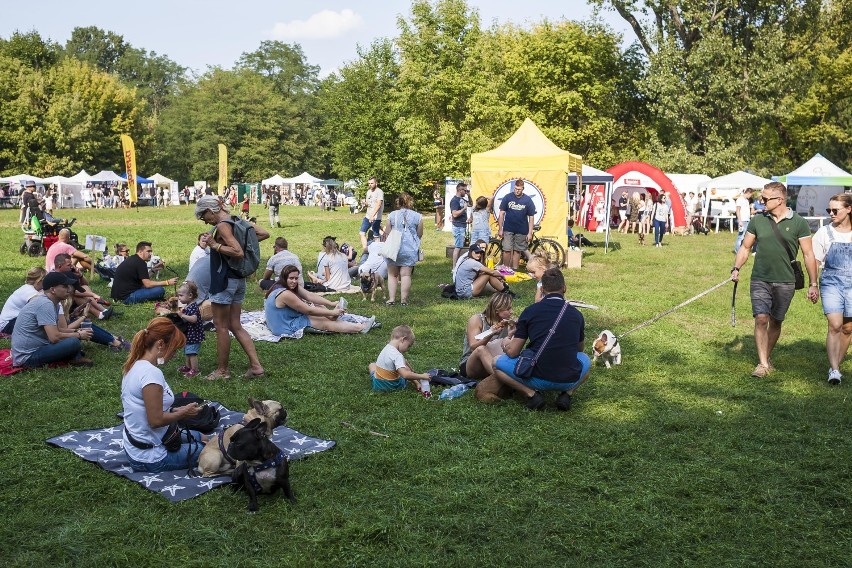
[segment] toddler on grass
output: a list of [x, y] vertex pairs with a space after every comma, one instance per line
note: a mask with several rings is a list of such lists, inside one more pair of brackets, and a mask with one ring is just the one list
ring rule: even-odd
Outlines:
[[547, 257], [537, 254], [531, 257], [527, 264], [527, 271], [537, 282], [535, 298], [534, 302], [539, 302], [542, 298], [542, 289], [541, 278], [545, 271], [553, 266], [549, 261]]
[[186, 359], [186, 364], [178, 368], [179, 372], [189, 379], [200, 374], [198, 362], [198, 355], [204, 336], [203, 324], [198, 305], [196, 301], [198, 297], [198, 287], [193, 281], [186, 281], [177, 289], [177, 296], [180, 302], [186, 306], [177, 314], [187, 323], [186, 330], [186, 344], [184, 348]]
[[415, 340], [414, 333], [408, 325], [399, 325], [392, 330], [390, 341], [382, 350], [375, 363], [370, 363], [369, 368], [373, 390], [381, 392], [404, 390], [408, 381], [412, 382], [417, 389], [426, 398], [431, 398], [430, 377], [427, 373], [414, 373], [403, 355], [413, 344]]

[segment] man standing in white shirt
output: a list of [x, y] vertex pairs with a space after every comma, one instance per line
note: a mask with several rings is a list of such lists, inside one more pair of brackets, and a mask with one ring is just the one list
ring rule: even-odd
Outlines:
[[751, 204], [749, 200], [751, 198], [753, 191], [751, 188], [747, 188], [743, 192], [737, 199], [735, 213], [738, 224], [738, 232], [733, 251], [736, 254], [741, 246], [751, 217]]
[[371, 228], [374, 235], [380, 234], [381, 230], [381, 221], [384, 205], [384, 199], [383, 192], [377, 185], [377, 178], [371, 177], [368, 181], [368, 190], [366, 194], [366, 201], [367, 209], [361, 225], [359, 233], [362, 245], [362, 249], [366, 249], [368, 245], [367, 236], [367, 231]]

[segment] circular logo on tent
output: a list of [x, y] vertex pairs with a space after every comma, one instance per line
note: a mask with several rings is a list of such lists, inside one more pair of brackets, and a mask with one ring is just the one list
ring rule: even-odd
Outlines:
[[[543, 218], [546, 206], [546, 200], [543, 193], [535, 184], [528, 180], [523, 179], [524, 187], [524, 194], [530, 197], [534, 205], [536, 212], [533, 219], [535, 224], [539, 224]], [[504, 197], [514, 194], [513, 190], [516, 178], [503, 182], [496, 190], [493, 195], [492, 202], [492, 210], [495, 220], [499, 217], [500, 207]]]

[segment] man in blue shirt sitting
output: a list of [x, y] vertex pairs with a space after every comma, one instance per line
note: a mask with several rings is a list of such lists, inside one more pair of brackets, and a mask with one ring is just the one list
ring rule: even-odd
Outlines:
[[[500, 356], [495, 362], [495, 376], [501, 383], [528, 396], [527, 409], [540, 411], [546, 402], [541, 391], [555, 390], [560, 392], [556, 401], [557, 409], [564, 411], [570, 410], [573, 392], [587, 379], [592, 362], [584, 352], [584, 318], [578, 310], [565, 302], [564, 295], [566, 288], [564, 277], [559, 269], [552, 268], [545, 271], [541, 279], [543, 298], [525, 309], [520, 317], [513, 337], [503, 339], [501, 345], [505, 354]], [[526, 341], [528, 349], [539, 354], [530, 379], [519, 378], [513, 371]], [[552, 329], [564, 306], [565, 310], [551, 334]], [[546, 346], [541, 350], [546, 340]]]

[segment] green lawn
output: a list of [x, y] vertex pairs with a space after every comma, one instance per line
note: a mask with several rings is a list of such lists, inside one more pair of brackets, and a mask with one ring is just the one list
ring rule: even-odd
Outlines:
[[[610, 370], [596, 366], [587, 384], [577, 392], [571, 413], [529, 413], [517, 402], [485, 407], [468, 394], [454, 401], [424, 400], [414, 393], [372, 394], [366, 370], [396, 324], [411, 324], [418, 338], [409, 358], [417, 370], [457, 366], [465, 320], [486, 302], [441, 300], [436, 284], [449, 281], [450, 265], [443, 252], [450, 239], [426, 221], [425, 260], [416, 270], [411, 306], [389, 308], [350, 295], [350, 311], [378, 317], [385, 327], [365, 336], [307, 336], [301, 340], [257, 344], [268, 377], [255, 381], [208, 382], [176, 378], [180, 356], [165, 368], [169, 382], [240, 410], [249, 396], [278, 399], [289, 409], [291, 428], [339, 442], [335, 449], [292, 464], [291, 479], [299, 502], [292, 506], [280, 497], [261, 497], [259, 514], [246, 515], [246, 497], [223, 488], [177, 505], [43, 442], [47, 438], [74, 429], [103, 427], [116, 423], [123, 357], [96, 346], [86, 350], [96, 361], [95, 368], [31, 371], [0, 379], [4, 430], [0, 498], [7, 519], [0, 532], [2, 566], [398, 566], [402, 565], [631, 566], [849, 566], [852, 547], [849, 385], [831, 389], [826, 383], [825, 324], [821, 310], [797, 293], [773, 360], [780, 371], [761, 381], [748, 376], [756, 361], [747, 283], [739, 287], [738, 326], [730, 327], [730, 284], [624, 339], [624, 365]], [[724, 280], [731, 266], [733, 234], [666, 238], [665, 248], [639, 247], [634, 235], [616, 235], [616, 250], [588, 249], [583, 269], [567, 272], [568, 296], [600, 306], [600, 311], [585, 311], [587, 343], [604, 327], [619, 333]], [[133, 245], [144, 238], [182, 276], [197, 233], [204, 229], [186, 206], [162, 210], [77, 210], [76, 232], [98, 234]], [[326, 233], [356, 243], [360, 216], [282, 206], [285, 234], [307, 268], [312, 265]], [[22, 283], [25, 270], [36, 260], [17, 253], [22, 239], [15, 211], [0, 211], [2, 298]], [[108, 329], [128, 337], [152, 316], [152, 306], [118, 307], [124, 313], [109, 322]], [[201, 354], [202, 370], [213, 370], [214, 341], [209, 335]], [[533, 299], [533, 284], [518, 285], [517, 313]], [[235, 346], [231, 359], [235, 371], [245, 370], [246, 358]], [[255, 288], [245, 302], [248, 309], [259, 309], [263, 298]], [[387, 433], [388, 439], [369, 435], [367, 429]], [[852, 364], [842, 368], [852, 385]]]

